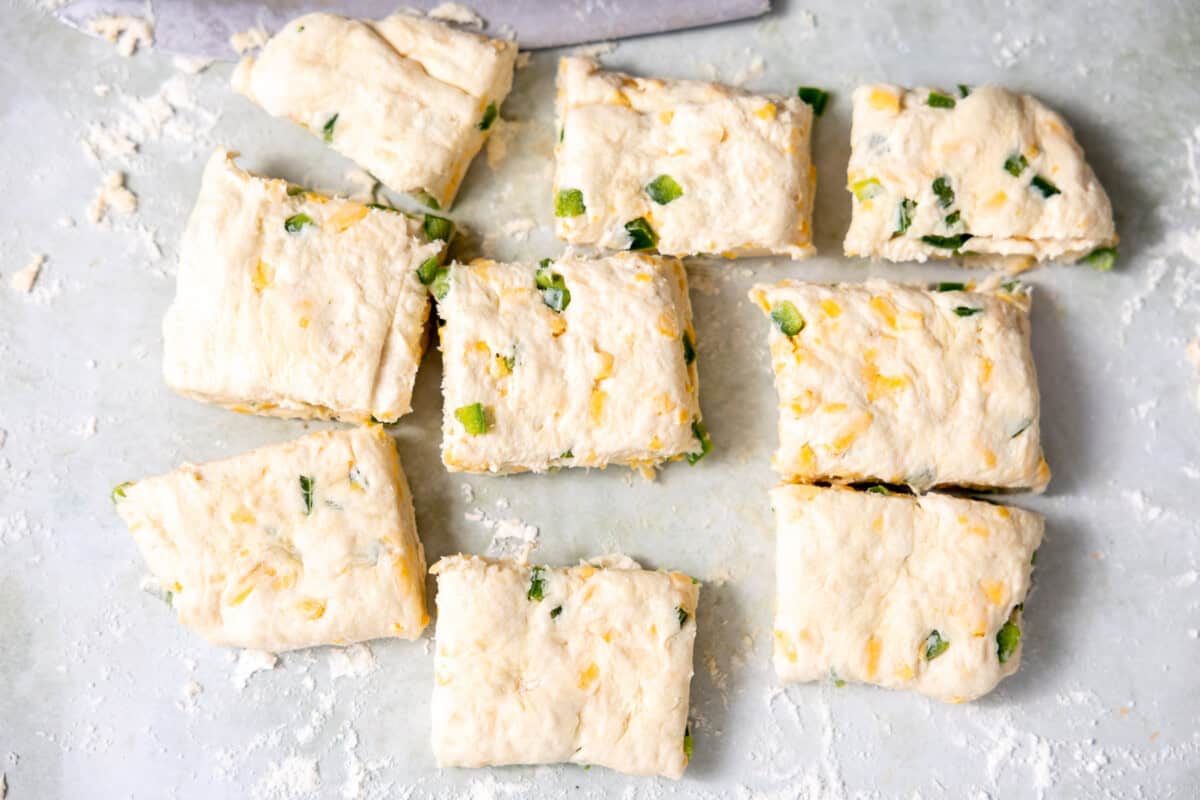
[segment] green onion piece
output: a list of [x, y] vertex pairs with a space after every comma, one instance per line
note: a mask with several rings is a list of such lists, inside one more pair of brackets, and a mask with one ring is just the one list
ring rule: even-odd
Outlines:
[[300, 232], [305, 226], [314, 224], [313, 220], [306, 214], [300, 213], [289, 217], [285, 220], [284, 227], [287, 232], [293, 234]]
[[681, 607], [676, 608], [677, 615], [679, 622], [681, 628], [684, 625], [689, 617], [689, 613]]
[[886, 487], [882, 485], [875, 485], [866, 489], [866, 493], [888, 496], [892, 495], [892, 492]]
[[1013, 613], [1000, 629], [996, 636], [998, 660], [1002, 664], [1008, 661], [1017, 650], [1021, 639], [1021, 628], [1013, 621], [1019, 610], [1014, 608]]
[[456, 409], [454, 413], [455, 417], [463, 426], [466, 432], [472, 436], [485, 434], [488, 428], [485, 411], [479, 402]]
[[925, 641], [924, 657], [927, 661], [931, 661], [945, 652], [951, 644], [941, 636], [939, 632], [935, 629], [930, 633]]
[[984, 309], [980, 308], [961, 306], [953, 308], [954, 313], [960, 317], [967, 317], [982, 313]]
[[440, 265], [438, 257], [435, 256], [428, 259], [420, 264], [416, 271], [417, 276], [423, 285], [428, 286], [432, 283], [438, 273]]
[[339, 114], [335, 113], [324, 125], [322, 129], [324, 141], [327, 143], [332, 143], [334, 131]]
[[682, 196], [683, 192], [682, 188], [670, 175], [660, 174], [644, 187], [645, 191], [656, 204], [665, 205]]
[[931, 107], [949, 109], [955, 108], [956, 104], [956, 100], [949, 96], [935, 91], [931, 91], [928, 97], [928, 105]]
[[565, 189], [559, 191], [555, 199], [555, 216], [561, 218], [575, 217], [584, 214], [586, 210], [582, 191], [578, 189]]
[[628, 250], [635, 251], [654, 249], [658, 243], [658, 237], [644, 217], [639, 217], [626, 223], [624, 227], [631, 240]]
[[972, 238], [971, 234], [964, 233], [950, 236], [926, 235], [921, 237], [923, 242], [932, 246], [946, 249], [957, 250], [962, 247], [965, 242]]
[[693, 434], [700, 444], [701, 448], [699, 452], [688, 453], [686, 457], [690, 465], [694, 465], [705, 456], [712, 451], [713, 445], [710, 437], [703, 423], [699, 419], [692, 421], [692, 430]]
[[315, 483], [315, 477], [302, 475], [298, 477], [301, 490], [307, 515], [311, 514], [313, 507], [313, 495]]
[[804, 102], [812, 107], [814, 115], [818, 117], [823, 115], [829, 99], [829, 94], [825, 91], [819, 88], [813, 87], [800, 87], [797, 91], [798, 97]]
[[932, 185], [932, 189], [938, 199], [938, 204], [944, 208], [949, 207], [955, 201], [955, 194], [949, 183], [948, 177], [940, 176], [933, 181]]
[[548, 267], [554, 263], [554, 259], [550, 258], [542, 258], [539, 263], [539, 268], [544, 269]]
[[1118, 253], [1117, 249], [1110, 247], [1102, 247], [1094, 250], [1080, 261], [1097, 270], [1104, 272], [1111, 271], [1116, 263]]
[[486, 131], [490, 129], [494, 123], [497, 117], [497, 110], [494, 102], [490, 102], [486, 108], [479, 123], [477, 124], [477, 128], [482, 131]]
[[961, 215], [960, 211], [956, 210], [944, 218], [944, 221], [947, 226], [952, 227], [960, 222]]
[[1031, 181], [1032, 185], [1042, 193], [1043, 197], [1048, 198], [1061, 193], [1061, 191], [1050, 181], [1040, 175], [1036, 175]]
[[430, 214], [425, 214], [423, 221], [423, 228], [426, 235], [430, 240], [435, 240], [449, 241], [453, 235], [455, 230], [455, 225], [451, 220], [438, 216]]
[[897, 228], [892, 235], [892, 239], [898, 237], [906, 233], [911, 226], [913, 215], [918, 204], [913, 200], [906, 198], [900, 202], [898, 209], [898, 219]]
[[1008, 157], [1004, 163], [1004, 169], [1013, 176], [1020, 176], [1025, 169], [1029, 166], [1026, 157], [1021, 153]]
[[874, 178], [867, 178], [851, 184], [850, 188], [859, 201], [865, 201], [873, 198], [877, 196], [882, 192], [883, 188], [880, 182]]
[[451, 287], [450, 271], [448, 267], [440, 266], [436, 270], [430, 286], [433, 296], [439, 301], [443, 300], [447, 295]]
[[432, 196], [428, 191], [422, 190], [414, 195], [415, 199], [423, 205], [434, 210], [440, 210], [440, 205], [435, 197]]
[[565, 283], [565, 279], [558, 273], [551, 271], [547, 263], [548, 259], [543, 261], [543, 265], [535, 272], [535, 286], [539, 289], [544, 303], [553, 310], [560, 313], [570, 304], [571, 294]]
[[110, 494], [111, 501], [115, 504], [126, 498], [126, 489], [132, 486], [134, 482], [128, 481], [120, 484], [113, 488]]
[[964, 84], [958, 84], [957, 87], [959, 91], [961, 98], [965, 98], [970, 95], [971, 90], [969, 86]]
[[958, 291], [965, 291], [966, 287], [964, 283], [958, 282], [941, 282], [935, 285], [935, 291], [939, 292]]
[[685, 365], [691, 365], [695, 360], [696, 356], [694, 344], [689, 333], [685, 331], [682, 337], [682, 343]]
[[544, 598], [544, 587], [545, 581], [544, 572], [544, 568], [540, 566], [534, 566], [531, 571], [530, 576], [530, 583], [527, 592], [527, 599], [541, 602]]
[[295, 185], [289, 185], [286, 190], [287, 196], [292, 197], [302, 194], [307, 190], [304, 187]]
[[550, 615], [551, 619], [558, 617], [562, 612], [562, 606], [557, 606], [551, 610]]
[[770, 311], [770, 318], [785, 336], [796, 336], [806, 327], [806, 322], [794, 304], [790, 301], [785, 300], [775, 304]]
[[690, 726], [686, 726], [683, 741], [683, 750], [686, 760], [690, 762], [694, 752], [694, 742], [692, 734], [690, 732]]

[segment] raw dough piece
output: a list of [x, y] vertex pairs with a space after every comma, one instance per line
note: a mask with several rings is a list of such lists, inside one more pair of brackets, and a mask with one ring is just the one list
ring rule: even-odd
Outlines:
[[510, 91], [517, 52], [516, 43], [486, 37], [419, 16], [399, 12], [378, 22], [353, 20], [317, 12], [292, 21], [266, 44], [257, 56], [243, 59], [233, 75], [232, 87], [275, 116], [289, 118], [311, 131], [397, 192], [430, 195], [433, 207], [449, 208], [466, 171], [498, 117], [501, 104]]
[[853, 94], [852, 151], [848, 168], [848, 185], [852, 193], [853, 217], [844, 245], [846, 255], [905, 261], [977, 255], [985, 262], [1018, 270], [1044, 260], [1076, 260], [1101, 247], [1114, 246], [1117, 241], [1110, 202], [1064, 119], [1031, 97], [990, 85], [948, 93], [924, 88], [908, 90], [892, 85], [860, 86]]
[[424, 596], [425, 559], [417, 533], [411, 494], [393, 442], [379, 425], [353, 429], [322, 432], [204, 465], [186, 465], [171, 473], [116, 487], [112, 496], [153, 574], [183, 623], [214, 644], [275, 652], [325, 644], [342, 645], [380, 637], [418, 638], [428, 621]]
[[1040, 444], [1039, 397], [1030, 343], [1029, 290], [1014, 284], [999, 292], [933, 291], [876, 281], [858, 285], [824, 285], [787, 281], [754, 287], [750, 298], [772, 317], [769, 338], [778, 394], [780, 445], [773, 458], [773, 468], [788, 480], [907, 484], [919, 490], [937, 486], [1043, 490], [1051, 477]]
[[887, 495], [805, 485], [783, 485], [771, 491], [777, 522], [777, 585], [774, 658], [776, 672], [783, 683], [824, 679], [858, 681], [916, 692], [950, 702], [973, 700], [987, 693], [1020, 666], [1020, 610], [1030, 588], [1033, 556], [1043, 537], [1044, 519], [1033, 512], [945, 495]]
[[776, 254], [802, 260], [812, 255], [811, 220], [816, 175], [810, 159], [811, 108], [796, 96], [756, 95], [716, 84], [639, 78], [600, 70], [594, 59], [574, 57], [561, 59], [558, 76], [558, 118], [561, 135], [556, 150], [555, 198], [558, 236], [570, 243], [596, 245], [611, 249], [629, 249], [633, 240], [626, 225], [640, 218], [657, 239], [657, 251], [673, 255], [708, 253], [729, 257]]
[[438, 614], [433, 702], [433, 747], [439, 767], [570, 762], [605, 766], [629, 774], [681, 777], [688, 760], [685, 744], [699, 586], [683, 573], [642, 570], [628, 558], [611, 556], [569, 568], [536, 567], [463, 555], [442, 559], [430, 570], [438, 576]]
[[425, 344], [425, 325], [429, 312], [428, 293], [415, 272], [421, 263], [440, 257], [442, 241], [426, 242], [419, 223], [399, 213], [289, 188], [285, 181], [257, 178], [236, 167], [229, 152], [217, 151], [208, 162], [197, 203], [184, 234], [175, 300], [164, 319], [164, 372], [167, 384], [182, 394], [243, 412], [287, 417], [393, 421], [411, 410], [412, 387]]
[[[447, 293], [438, 303], [444, 376], [443, 462], [452, 471], [505, 473], [562, 466], [602, 467], [614, 463], [646, 468], [693, 453], [699, 454], [706, 436], [701, 427], [691, 310], [684, 269], [677, 259], [629, 253], [591, 260], [569, 255], [541, 266], [529, 263], [500, 263], [484, 260], [450, 267]], [[483, 414], [482, 426], [468, 415]]]

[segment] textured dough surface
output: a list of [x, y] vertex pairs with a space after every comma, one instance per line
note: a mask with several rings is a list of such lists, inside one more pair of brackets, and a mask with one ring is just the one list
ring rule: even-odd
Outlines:
[[[785, 484], [771, 491], [777, 522], [777, 586], [774, 656], [775, 670], [783, 683], [832, 678], [912, 691], [955, 703], [984, 696], [1020, 666], [1020, 646], [1001, 664], [996, 634], [1011, 616], [1020, 625], [1020, 610], [1030, 586], [1033, 556], [1043, 538], [1043, 517], [1025, 510], [937, 494], [888, 496], [844, 489]], [[933, 631], [949, 646], [931, 659], [925, 655]]]
[[[812, 203], [815, 193], [815, 172], [810, 159], [811, 108], [796, 96], [755, 95], [713, 83], [643, 79], [601, 70], [595, 61], [585, 58], [562, 58], [558, 75], [558, 117], [562, 137], [556, 148], [555, 193], [568, 189], [580, 190], [587, 210], [580, 216], [556, 218], [557, 235], [568, 242], [621, 250], [631, 245], [625, 224], [643, 216], [659, 237], [657, 249], [663, 254], [785, 255], [798, 260], [814, 254], [811, 238]], [[644, 187], [660, 175], [668, 175], [682, 188], [682, 195], [664, 205], [653, 201]]]
[[[538, 264], [479, 261], [451, 266], [449, 292], [438, 304], [443, 365], [443, 462], [452, 471], [487, 472], [542, 471], [553, 466], [601, 467], [614, 463], [644, 468], [701, 449], [692, 426], [700, 417], [696, 363], [687, 364], [683, 336], [695, 341], [685, 271], [677, 259], [628, 253], [592, 260], [566, 254], [547, 267], [563, 279], [571, 298], [561, 314], [548, 306], [534, 283]], [[456, 409], [479, 403], [486, 409], [488, 428], [485, 434], [472, 435], [455, 416]]]
[[805, 323], [798, 335], [786, 337], [778, 324], [770, 324], [769, 343], [779, 402], [779, 446], [773, 457], [773, 468], [787, 480], [907, 484], [919, 490], [940, 486], [1043, 490], [1051, 474], [1041, 454], [1037, 379], [1030, 347], [1029, 291], [1024, 288], [998, 292], [932, 291], [878, 281], [857, 285], [824, 285], [785, 281], [753, 288], [750, 298], [767, 314], [782, 303], [791, 303]]
[[[946, 93], [955, 104], [952, 109], [929, 106], [930, 88], [912, 89], [885, 84], [860, 86], [853, 94], [852, 151], [847, 172], [854, 215], [844, 243], [845, 254], [911, 262], [953, 256], [955, 249], [927, 244], [921, 237], [972, 234], [960, 250], [1016, 269], [1043, 260], [1075, 260], [1100, 247], [1117, 243], [1110, 200], [1088, 164], [1066, 121], [1034, 98], [993, 86], [976, 87], [964, 99], [959, 92]], [[900, 234], [900, 205], [905, 199], [916, 203], [909, 228]], [[936, 194], [932, 182], [943, 177], [954, 194], [950, 204]], [[1049, 180], [1061, 193], [1047, 197], [1032, 183], [1036, 175]], [[953, 225], [945, 220], [956, 213], [960, 216]]]
[[232, 86], [274, 116], [289, 118], [325, 141], [397, 192], [428, 192], [442, 208], [450, 207], [465, 171], [491, 131], [491, 125], [484, 125], [484, 113], [490, 104], [498, 111], [511, 86], [517, 51], [516, 43], [492, 39], [411, 14], [398, 13], [378, 22], [353, 20], [319, 12], [295, 19], [268, 42], [257, 57], [244, 58], [233, 75]]
[[[210, 159], [182, 242], [176, 297], [164, 320], [164, 373], [167, 384], [182, 394], [243, 412], [287, 417], [393, 421], [410, 411], [413, 383], [425, 347], [429, 298], [415, 271], [423, 261], [440, 255], [442, 242], [426, 242], [419, 223], [401, 214], [307, 192], [293, 195], [285, 181], [256, 178], [237, 167], [229, 153], [219, 150]], [[286, 227], [290, 219], [294, 228], [299, 214], [312, 221], [291, 233]]]
[[[683, 748], [687, 719], [699, 586], [684, 574], [642, 570], [628, 558], [608, 557], [569, 568], [538, 568], [468, 556], [441, 559], [431, 570], [438, 576], [435, 682], [433, 697], [433, 747], [439, 766], [479, 767], [492, 765], [570, 762], [599, 765], [630, 774], [681, 777], [688, 761]], [[540, 577], [541, 600], [530, 596], [535, 569]]]
[[[424, 595], [425, 559], [416, 528], [412, 497], [393, 442], [379, 425], [345, 430], [321, 432], [205, 465], [186, 465], [173, 472], [122, 486], [113, 493], [118, 508], [159, 585], [169, 593], [179, 620], [213, 644], [276, 651], [330, 644], [341, 645], [380, 637], [418, 638], [428, 621]], [[306, 493], [301, 477], [310, 479]]]

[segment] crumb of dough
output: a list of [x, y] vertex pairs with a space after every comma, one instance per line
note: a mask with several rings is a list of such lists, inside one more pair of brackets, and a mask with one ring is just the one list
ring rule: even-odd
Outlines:
[[229, 43], [238, 55], [243, 55], [252, 50], [258, 49], [265, 45], [271, 36], [261, 25], [234, 34], [230, 36]]
[[251, 676], [257, 672], [274, 670], [278, 662], [278, 657], [273, 653], [262, 651], [244, 649], [239, 652], [236, 660], [231, 678], [234, 687], [240, 690], [245, 688]]
[[87, 21], [90, 30], [116, 46], [117, 52], [124, 57], [130, 57], [141, 47], [149, 48], [153, 44], [154, 36], [153, 27], [150, 22], [142, 18], [126, 15], [102, 15]]
[[11, 279], [12, 290], [27, 294], [31, 292], [47, 259], [46, 254], [36, 254], [26, 266], [14, 273]]
[[125, 215], [132, 213], [137, 210], [137, 197], [125, 185], [125, 174], [116, 170], [107, 174], [88, 209], [88, 218], [93, 224], [100, 225], [106, 222], [109, 210]]
[[450, 2], [443, 2], [429, 11], [427, 16], [439, 20], [461, 24], [482, 29], [486, 26], [484, 20], [471, 9], [458, 3]]

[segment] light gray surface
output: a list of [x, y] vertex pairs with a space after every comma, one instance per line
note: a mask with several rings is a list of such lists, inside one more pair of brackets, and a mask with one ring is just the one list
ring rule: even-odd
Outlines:
[[[418, 379], [416, 412], [393, 429], [416, 495], [420, 530], [430, 556], [485, 549], [491, 536], [463, 514], [477, 506], [496, 518], [517, 517], [542, 529], [540, 560], [558, 564], [613, 549], [703, 577], [693, 694], [696, 758], [680, 784], [568, 767], [436, 772], [428, 744], [432, 657], [428, 643], [376, 642], [377, 672], [331, 680], [328, 649], [284, 655], [281, 666], [234, 688], [232, 658], [179, 627], [166, 607], [138, 588], [144, 566], [107, 499], [116, 482], [294, 437], [311, 425], [236, 415], [173, 396], [160, 381], [160, 318], [172, 295], [175, 249], [207, 154], [217, 141], [243, 150], [245, 166], [322, 187], [349, 190], [347, 163], [297, 127], [269, 118], [226, 89], [227, 66], [189, 77], [152, 52], [121, 60], [109, 45], [71, 32], [40, 12], [6, 3], [0, 28], [0, 209], [0, 428], [8, 432], [0, 456], [0, 759], [12, 799], [355, 796], [356, 773], [363, 797], [755, 797], [1195, 797], [1200, 780], [1200, 534], [1200, 373], [1185, 359], [1184, 345], [1200, 331], [1200, 180], [1195, 159], [1200, 149], [1200, 23], [1195, 3], [994, 3], [913, 2], [854, 4], [821, 0], [756, 22], [624, 43], [606, 62], [647, 74], [704, 78], [711, 63], [729, 80], [760, 53], [767, 69], [750, 85], [785, 90], [809, 83], [835, 92], [816, 129], [818, 258], [803, 264], [764, 260], [693, 265], [703, 408], [717, 451], [698, 466], [672, 465], [652, 484], [619, 470], [489, 479], [448, 476], [438, 462], [439, 363], [432, 353]], [[882, 77], [909, 84], [995, 81], [1035, 93], [1070, 119], [1117, 211], [1123, 261], [1112, 275], [1055, 265], [1026, 276], [1036, 286], [1034, 344], [1044, 397], [1043, 428], [1054, 479], [1046, 496], [1012, 499], [1048, 515], [1020, 672], [979, 704], [954, 707], [867, 687], [799, 686], [780, 692], [769, 667], [773, 536], [766, 496], [776, 420], [763, 321], [744, 294], [754, 280], [954, 279], [952, 266], [870, 265], [838, 255], [850, 208], [844, 185], [851, 88]], [[473, 249], [530, 259], [558, 252], [549, 229], [554, 54], [545, 53], [520, 72], [503, 116], [520, 122], [509, 157], [492, 172], [481, 156], [465, 181], [455, 215], [474, 231]], [[92, 119], [109, 124], [128, 112], [122, 98], [152, 96], [174, 74], [218, 119], [184, 109], [129, 159], [88, 160], [79, 143]], [[84, 209], [109, 168], [125, 170], [141, 204], [137, 215], [97, 231]], [[7, 282], [34, 252], [50, 255], [33, 296], [16, 294]], [[501, 233], [506, 222], [533, 218], [539, 226], [527, 240]], [[153, 258], [138, 225], [153, 231], [164, 253]]]

